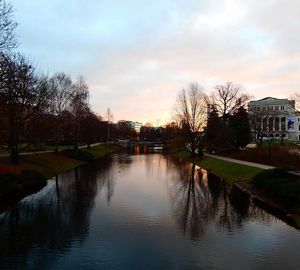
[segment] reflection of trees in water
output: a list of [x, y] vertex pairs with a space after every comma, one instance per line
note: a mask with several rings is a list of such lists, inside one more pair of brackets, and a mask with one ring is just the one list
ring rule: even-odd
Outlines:
[[205, 227], [212, 223], [225, 229], [230, 231], [243, 225], [243, 221], [247, 219], [258, 218], [266, 222], [270, 221], [271, 216], [259, 208], [250, 203], [248, 196], [233, 188], [218, 177], [214, 175], [205, 173], [207, 172], [196, 165], [171, 158], [167, 158], [167, 168], [173, 172], [176, 168], [177, 174], [173, 179], [178, 179], [170, 184], [171, 192], [171, 200], [174, 215], [178, 222], [180, 228], [192, 238], [199, 238], [205, 231]]
[[172, 198], [171, 198], [175, 216], [178, 221], [179, 225], [184, 233], [188, 233], [192, 238], [198, 238], [202, 234], [204, 229], [203, 225], [211, 215], [214, 215], [214, 210], [210, 205], [211, 200], [210, 197], [210, 193], [208, 192], [206, 180], [204, 171], [198, 168], [194, 164], [192, 165], [186, 164], [185, 168], [181, 168], [179, 176], [181, 180], [174, 184], [175, 190], [172, 194]]
[[108, 193], [107, 198], [111, 199], [113, 192], [113, 179], [107, 175], [112, 163], [111, 158], [101, 160], [101, 163], [96, 162], [88, 165], [60, 175], [54, 180], [49, 182], [45, 189], [38, 193], [22, 201], [2, 215], [0, 221], [0, 253], [1, 251], [0, 265], [4, 263], [11, 263], [15, 267], [41, 268], [50, 267], [53, 259], [52, 256], [55, 252], [65, 252], [75, 241], [79, 244], [86, 238], [89, 228], [89, 219], [91, 210], [94, 204], [94, 200], [99, 188], [107, 187]]

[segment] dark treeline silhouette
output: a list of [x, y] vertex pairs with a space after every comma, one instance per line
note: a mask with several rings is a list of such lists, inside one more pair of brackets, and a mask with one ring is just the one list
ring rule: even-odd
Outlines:
[[139, 135], [140, 140], [149, 141], [168, 141], [173, 139], [177, 137], [178, 136], [182, 135], [182, 131], [178, 125], [174, 122], [172, 122], [165, 125], [166, 126], [154, 127], [148, 123], [143, 126], [142, 127], [140, 133], [140, 137]]
[[[31, 63], [26, 57], [19, 53], [6, 52], [2, 51], [0, 54], [0, 101], [1, 141], [2, 147], [8, 151], [12, 162], [18, 162], [20, 152], [25, 148], [35, 144], [47, 143], [56, 145], [63, 144], [72, 144], [77, 151], [79, 143], [85, 143], [89, 144], [94, 142], [99, 141], [99, 130], [105, 126], [101, 118], [94, 113], [90, 108], [89, 101], [89, 91], [88, 86], [83, 77], [79, 76], [77, 80], [73, 82], [70, 76], [63, 73], [58, 73], [49, 78], [42, 74], [38, 73]], [[85, 131], [93, 129], [94, 133]]]
[[93, 143], [108, 140], [109, 135], [107, 130], [111, 130], [110, 134], [112, 139], [118, 137], [118, 130], [114, 127], [109, 128], [112, 124], [111, 121], [103, 121], [102, 117], [92, 111], [89, 102], [89, 86], [81, 75], [75, 81], [68, 75], [62, 72], [54, 74], [52, 77], [47, 76], [37, 70], [28, 58], [21, 53], [12, 50], [17, 48], [18, 43], [15, 34], [15, 29], [17, 25], [13, 17], [13, 7], [4, 0], [0, 0], [0, 147], [9, 153], [11, 161], [15, 163], [19, 161], [20, 152], [25, 149], [39, 149], [38, 145], [49, 144], [55, 146], [55, 151], [58, 152], [58, 146], [63, 144], [72, 145], [76, 151], [80, 143], [89, 145]]
[[243, 89], [241, 85], [233, 84], [232, 82], [228, 82], [223, 85], [217, 85], [211, 95], [205, 97], [207, 106], [206, 145], [208, 150], [228, 151], [233, 150], [237, 150], [247, 145], [251, 139], [251, 131], [248, 113], [245, 106], [250, 97], [249, 95], [243, 93]]

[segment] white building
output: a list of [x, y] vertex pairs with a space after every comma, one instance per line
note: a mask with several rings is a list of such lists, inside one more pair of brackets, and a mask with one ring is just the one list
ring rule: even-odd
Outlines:
[[279, 99], [271, 97], [267, 97], [260, 100], [256, 100], [248, 102], [248, 109], [251, 120], [252, 126], [252, 131], [257, 134], [268, 137], [283, 138], [290, 140], [300, 140], [300, 112], [295, 109], [295, 100], [283, 99]]
[[125, 120], [119, 120], [118, 123], [120, 125], [125, 125], [130, 128], [134, 129], [136, 132], [137, 133], [139, 134], [140, 132], [141, 126], [142, 128], [142, 123], [136, 122]]
[[133, 127], [138, 134], [139, 134], [142, 126], [142, 123], [137, 122], [133, 122]]

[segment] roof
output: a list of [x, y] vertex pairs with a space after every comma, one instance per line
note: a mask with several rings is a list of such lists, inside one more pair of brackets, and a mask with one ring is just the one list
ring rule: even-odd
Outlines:
[[275, 101], [284, 100], [288, 100], [286, 99], [280, 99], [272, 97], [265, 97], [265, 98], [258, 100], [255, 101], [266, 101], [270, 100]]

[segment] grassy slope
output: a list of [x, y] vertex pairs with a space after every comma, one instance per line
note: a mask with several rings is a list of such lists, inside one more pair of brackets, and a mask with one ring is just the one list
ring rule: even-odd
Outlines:
[[196, 164], [198, 164], [207, 170], [211, 171], [216, 175], [222, 178], [231, 183], [243, 181], [249, 181], [256, 175], [262, 171], [262, 169], [234, 163], [217, 159], [209, 157], [204, 157], [204, 158], [198, 161], [196, 161]]
[[109, 146], [105, 144], [101, 144], [90, 148], [91, 149], [85, 149], [85, 151], [86, 151], [94, 156], [95, 159], [100, 158], [108, 154], [119, 151], [120, 147], [120, 146], [114, 144], [110, 144]]
[[[41, 154], [35, 154], [26, 156], [22, 156], [21, 159], [20, 164], [17, 165], [13, 165], [9, 162], [8, 157], [4, 157], [0, 158], [0, 164], [8, 164], [12, 166], [16, 167], [22, 170], [30, 170], [38, 172], [44, 175], [48, 178], [52, 177], [63, 171], [69, 170], [78, 166], [85, 163], [85, 162], [74, 159], [69, 158], [65, 156], [61, 153], [57, 154], [51, 153], [43, 153]], [[117, 147], [114, 145], [99, 145], [90, 148], [92, 149], [83, 149], [92, 154], [95, 159], [102, 157], [117, 150]]]
[[[21, 177], [17, 177], [13, 174], [0, 174], [0, 198], [21, 197], [32, 192], [47, 182], [44, 181], [58, 174], [58, 173], [72, 169], [87, 162], [85, 162], [67, 157], [62, 153], [57, 154], [51, 153], [44, 153], [40, 154], [34, 154], [26, 156], [22, 156], [19, 164], [15, 165], [10, 162], [8, 157], [4, 157], [0, 158], [0, 167], [5, 168], [9, 168], [9, 170], [22, 173]], [[109, 144], [111, 145], [101, 145], [95, 146], [90, 149], [85, 149], [82, 151], [86, 151], [92, 155], [95, 159], [103, 157], [107, 154], [115, 152], [119, 150], [117, 145]], [[29, 170], [34, 172], [28, 177], [25, 176], [29, 174], [23, 174], [24, 170]]]
[[214, 158], [208, 157], [204, 157], [200, 159], [198, 158], [191, 160], [191, 156], [189, 152], [185, 150], [180, 150], [174, 153], [174, 154], [179, 157], [186, 159], [189, 159], [198, 165], [218, 176], [226, 180], [227, 182], [232, 183], [243, 181], [250, 181], [254, 176], [263, 171], [262, 169], [257, 168], [225, 161]]

